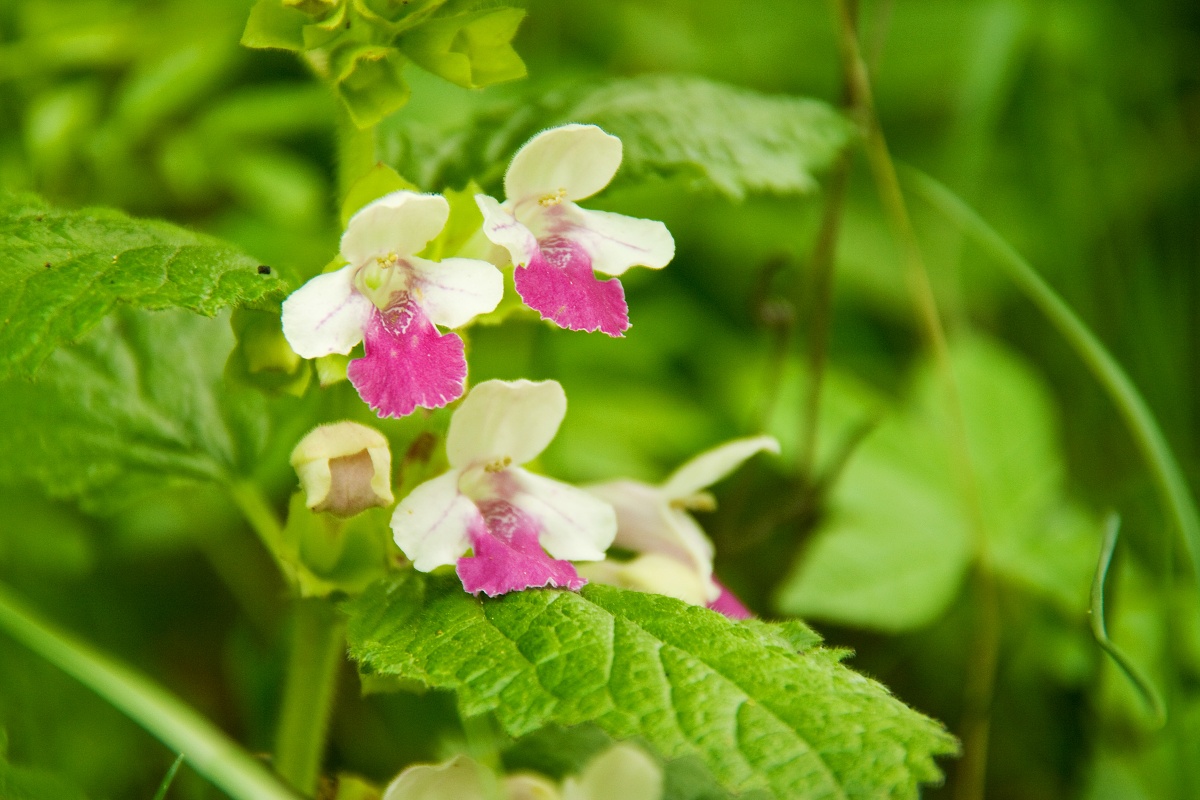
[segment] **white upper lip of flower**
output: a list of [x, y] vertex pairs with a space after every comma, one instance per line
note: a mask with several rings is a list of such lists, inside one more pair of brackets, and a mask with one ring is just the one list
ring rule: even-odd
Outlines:
[[506, 173], [504, 183], [506, 199], [503, 204], [486, 195], [475, 195], [484, 217], [484, 234], [494, 243], [507, 249], [514, 265], [527, 266], [538, 248], [538, 240], [555, 235], [578, 241], [589, 254], [594, 270], [617, 277], [634, 265], [661, 269], [672, 260], [675, 250], [673, 237], [661, 222], [639, 219], [609, 212], [586, 210], [575, 204], [605, 189], [616, 174], [622, 159], [622, 142], [594, 125], [570, 124], [542, 131], [522, 147], [514, 157]]
[[771, 436], [756, 436], [731, 441], [698, 455], [678, 468], [663, 484], [656, 486], [632, 480], [621, 480], [588, 486], [588, 491], [613, 505], [618, 514], [618, 531], [614, 544], [641, 553], [661, 553], [690, 566], [708, 585], [708, 601], [716, 600], [721, 591], [712, 579], [714, 549], [711, 541], [689, 513], [688, 509], [711, 508], [712, 498], [705, 489], [730, 474], [749, 458], [761, 451], [779, 452], [779, 443]]
[[501, 273], [488, 262], [463, 258], [448, 258], [436, 263], [416, 256], [445, 226], [449, 216], [449, 203], [440, 195], [397, 191], [371, 202], [352, 217], [341, 240], [340, 255], [348, 266], [313, 278], [284, 301], [282, 320], [285, 335], [295, 352], [306, 358], [316, 358], [334, 353], [347, 354], [363, 339], [363, 332], [376, 308], [386, 309], [394, 297], [408, 296], [432, 323], [449, 328], [461, 327], [476, 316], [494, 310], [504, 293]]
[[468, 530], [482, 517], [476, 503], [495, 497], [503, 499], [539, 522], [539, 542], [555, 559], [600, 560], [616, 534], [616, 519], [612, 507], [583, 490], [520, 468], [537, 457], [550, 444], [566, 412], [566, 397], [557, 381], [493, 381], [478, 384], [453, 414], [446, 442], [450, 471], [415, 488], [395, 509], [391, 522], [397, 543], [421, 572], [456, 563], [469, 547]]

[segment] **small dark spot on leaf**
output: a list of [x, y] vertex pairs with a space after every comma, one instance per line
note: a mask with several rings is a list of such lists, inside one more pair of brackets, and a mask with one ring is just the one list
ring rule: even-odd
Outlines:
[[39, 222], [43, 221], [43, 215], [37, 215], [35, 219]]
[[351, 21], [348, 20], [345, 25], [346, 30], [351, 28]]
[[258, 274], [265, 275], [270, 275], [272, 271], [271, 267], [267, 265], [259, 265], [257, 269]]
[[44, 267], [48, 269], [52, 267], [52, 263], [48, 261], [44, 263]]

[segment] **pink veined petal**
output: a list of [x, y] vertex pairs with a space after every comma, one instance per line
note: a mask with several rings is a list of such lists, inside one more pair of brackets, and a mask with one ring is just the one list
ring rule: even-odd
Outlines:
[[613, 337], [621, 337], [630, 326], [623, 288], [618, 279], [599, 280], [593, 271], [591, 258], [579, 244], [563, 237], [550, 237], [539, 242], [539, 249], [527, 267], [515, 269], [514, 275], [515, 287], [525, 304], [540, 313], [542, 317], [564, 328], [582, 331], [601, 331]]
[[549, 215], [558, 226], [560, 232], [580, 242], [591, 255], [593, 270], [612, 276], [620, 276], [631, 267], [640, 266], [656, 269], [664, 268], [674, 258], [675, 246], [673, 238], [664, 224], [658, 221], [631, 217], [610, 212], [583, 209], [570, 202], [556, 207], [562, 209], [557, 215]]
[[548, 586], [577, 590], [586, 584], [569, 561], [551, 559], [539, 545], [537, 522], [505, 500], [490, 500], [479, 504], [484, 524], [476, 523], [469, 532], [474, 555], [458, 559], [456, 571], [468, 593], [482, 592], [493, 597], [512, 591]]
[[467, 369], [462, 338], [454, 334], [440, 334], [424, 315], [419, 306], [405, 295], [382, 311], [376, 311], [365, 330], [364, 357], [350, 362], [346, 374], [363, 400], [382, 417], [403, 417], [413, 412], [416, 407], [438, 408], [458, 398], [463, 393]]
[[714, 582], [721, 592], [716, 599], [708, 603], [707, 607], [720, 613], [731, 619], [740, 620], [753, 618], [754, 614], [726, 587], [714, 578]]

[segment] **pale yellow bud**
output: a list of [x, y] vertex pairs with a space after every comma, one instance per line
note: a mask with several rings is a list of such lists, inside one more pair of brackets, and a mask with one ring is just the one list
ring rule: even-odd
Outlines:
[[298, 475], [308, 508], [317, 512], [327, 512], [343, 517], [352, 516], [372, 507], [391, 505], [394, 501], [391, 489], [391, 453], [386, 438], [375, 429], [350, 421], [343, 421], [318, 426], [300, 441], [292, 452], [291, 463]]

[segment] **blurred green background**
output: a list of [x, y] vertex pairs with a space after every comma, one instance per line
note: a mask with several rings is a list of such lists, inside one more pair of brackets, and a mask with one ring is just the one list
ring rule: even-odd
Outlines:
[[[632, 271], [625, 280], [634, 326], [624, 342], [564, 332], [521, 319], [473, 333], [471, 378], [556, 378], [566, 386], [571, 410], [544, 467], [579, 482], [624, 475], [655, 481], [693, 454], [725, 439], [766, 429], [784, 442], [783, 459], [759, 459], [718, 489], [719, 511], [700, 519], [718, 543], [718, 574], [764, 617], [798, 612], [906, 702], [960, 730], [979, 601], [920, 328], [866, 162], [855, 150], [838, 246], [835, 300], [816, 480], [799, 467], [813, 299], [810, 260], [826, 194], [734, 201], [667, 180], [607, 191], [595, 205], [665, 221], [678, 241], [678, 257], [664, 272]], [[877, 0], [860, 4], [861, 38], [893, 156], [936, 176], [973, 205], [1054, 284], [1141, 387], [1195, 487], [1200, 481], [1197, 387], [1200, 334], [1200, 4], [1103, 0]], [[954, 348], [995, 546], [1002, 628], [989, 751], [988, 798], [1190, 798], [1200, 796], [1200, 622], [1186, 554], [1173, 541], [1146, 469], [1111, 404], [1060, 337], [981, 252], [917, 199], [909, 199]], [[37, 191], [62, 206], [110, 205], [224, 236], [289, 275], [313, 275], [335, 254], [334, 101], [292, 55], [238, 47], [249, 4], [238, 1], [4, 0], [0, 7], [0, 186]], [[64, 625], [155, 676], [256, 751], [269, 752], [281, 680], [283, 594], [268, 558], [218, 491], [183, 488], [100, 518], [18, 486], [3, 490], [0, 575]], [[821, 1], [767, 0], [742, 4], [680, 0], [533, 0], [516, 44], [530, 79], [476, 94], [410, 69], [414, 100], [384, 127], [383, 155], [400, 164], [407, 134], [450, 130], [477, 108], [559, 87], [647, 73], [687, 73], [766, 92], [841, 101], [840, 69], [830, 9]], [[150, 797], [174, 755], [66, 677], [6, 640], [0, 642], [0, 722], [8, 760], [49, 770], [94, 798]], [[345, 669], [328, 765], [383, 782], [408, 762], [441, 754], [439, 738], [462, 736], [447, 696], [360, 695], [356, 676]], [[1100, 545], [1100, 515], [1120, 511], [1124, 536], [1110, 585], [1110, 631], [1166, 695], [1171, 716], [1162, 729], [1090, 639], [1086, 595]], [[265, 469], [281, 507], [291, 488], [284, 443]], [[185, 769], [173, 796], [200, 799], [217, 793]], [[926, 796], [952, 797], [957, 763], [947, 762], [948, 784]]]

